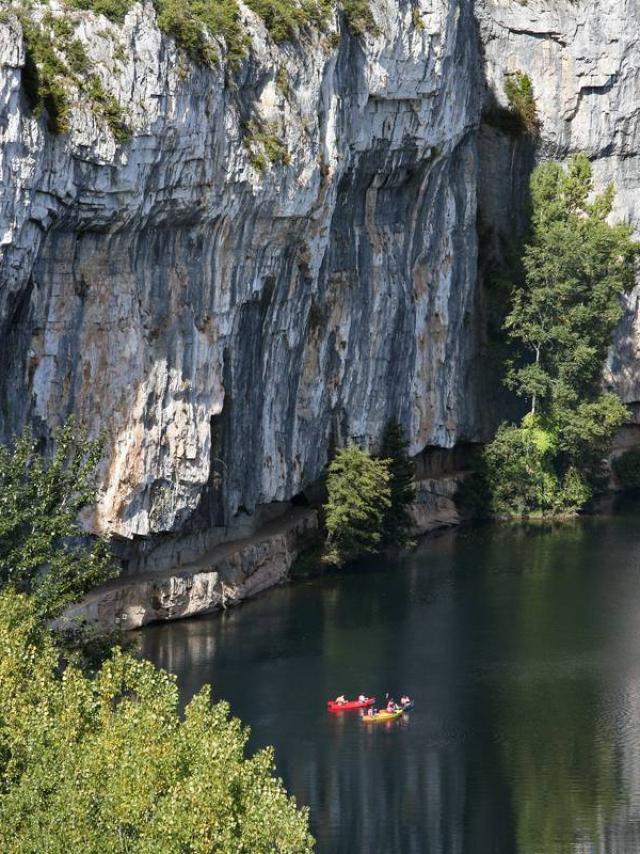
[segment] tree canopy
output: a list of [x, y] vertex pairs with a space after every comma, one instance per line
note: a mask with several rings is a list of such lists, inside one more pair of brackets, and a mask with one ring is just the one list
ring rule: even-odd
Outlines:
[[327, 537], [325, 560], [338, 565], [365, 554], [377, 552], [381, 546], [384, 517], [391, 505], [390, 474], [387, 460], [371, 457], [367, 452], [352, 444], [338, 451], [329, 468], [327, 483], [328, 498], [325, 506]]
[[236, 719], [230, 719], [227, 703], [211, 704], [209, 688], [204, 688], [189, 703], [182, 719], [175, 679], [152, 665], [116, 650], [92, 680], [70, 665], [61, 674], [58, 652], [31, 599], [10, 590], [0, 594], [0, 834], [5, 852], [112, 854], [129, 852], [175, 854], [232, 854], [302, 854], [313, 850], [306, 810], [299, 810], [273, 773], [273, 756], [270, 748], [245, 758], [248, 730]]
[[544, 414], [558, 414], [558, 427], [563, 430], [567, 409], [574, 409], [579, 401], [590, 402], [600, 395], [603, 365], [613, 332], [622, 315], [620, 296], [634, 285], [638, 245], [631, 239], [632, 229], [626, 224], [610, 225], [607, 220], [613, 209], [614, 189], [610, 184], [603, 193], [593, 196], [592, 169], [584, 154], [573, 157], [566, 170], [552, 161], [535, 169], [531, 181], [532, 214], [531, 233], [523, 251], [524, 282], [513, 290], [511, 310], [504, 325], [510, 338], [521, 345], [522, 356], [509, 366], [508, 382], [517, 393], [530, 401], [533, 414], [540, 406]]
[[380, 452], [380, 458], [388, 460], [390, 495], [390, 504], [384, 514], [382, 536], [383, 545], [404, 547], [410, 544], [413, 522], [408, 509], [415, 499], [415, 488], [414, 481], [415, 467], [407, 452], [408, 443], [398, 422], [390, 421], [386, 426], [383, 434]]
[[517, 356], [508, 363], [506, 381], [510, 388], [529, 402], [529, 417], [519, 426], [502, 426], [482, 461], [493, 498], [492, 511], [502, 513], [575, 510], [589, 499], [601, 473], [602, 458], [616, 429], [624, 422], [627, 410], [616, 395], [603, 389], [602, 374], [606, 354], [622, 312], [621, 295], [635, 283], [638, 249], [628, 224], [609, 224], [615, 196], [612, 185], [595, 195], [591, 165], [584, 154], [573, 156], [567, 168], [550, 161], [534, 170], [531, 180], [531, 228], [522, 252], [523, 280], [513, 287], [511, 307], [505, 323], [506, 334], [517, 349]]
[[54, 433], [54, 453], [49, 459], [40, 452], [39, 444], [27, 428], [10, 446], [0, 446], [0, 588], [8, 586], [33, 595], [36, 608], [44, 618], [60, 614], [66, 605], [81, 598], [88, 590], [116, 574], [116, 566], [104, 539], [89, 540], [78, 524], [78, 514], [95, 500], [95, 472], [100, 453], [100, 443], [88, 441], [71, 421]]

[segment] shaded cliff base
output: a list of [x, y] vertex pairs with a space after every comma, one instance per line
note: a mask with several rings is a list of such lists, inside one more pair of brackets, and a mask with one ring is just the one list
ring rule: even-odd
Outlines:
[[[162, 544], [135, 564], [145, 569], [131, 572], [131, 564], [119, 578], [92, 592], [85, 600], [69, 609], [64, 617], [64, 624], [86, 621], [108, 630], [119, 627], [130, 631], [151, 623], [211, 613], [237, 604], [287, 580], [295, 559], [317, 540], [319, 522], [318, 511], [313, 506], [279, 505], [267, 508], [234, 528], [235, 538], [215, 543], [215, 538], [223, 535], [215, 529], [207, 535], [212, 544], [192, 560], [186, 560], [200, 544], [207, 542], [207, 536]], [[461, 522], [454, 498], [473, 453], [473, 446], [459, 446], [453, 449], [428, 448], [416, 460], [416, 500], [411, 509], [417, 536]], [[319, 496], [318, 486], [308, 492], [310, 499]], [[176, 561], [171, 566], [166, 563], [172, 554]], [[158, 559], [154, 568], [151, 555], [155, 553]]]
[[[144, 570], [131, 571], [131, 566], [116, 580], [95, 590], [84, 600], [68, 610], [63, 621], [66, 625], [86, 621], [106, 630], [117, 628], [132, 630], [149, 624], [207, 614], [236, 605], [288, 580], [296, 559], [317, 542], [319, 529], [318, 505], [323, 499], [322, 486], [315, 484], [293, 504], [279, 503], [262, 508], [253, 516], [239, 519], [235, 527], [163, 543], [136, 563]], [[416, 458], [416, 499], [411, 508], [416, 537], [469, 520], [456, 501], [456, 495], [481, 445], [462, 444], [450, 449], [429, 447]], [[611, 455], [612, 459], [630, 448], [640, 447], [640, 424], [630, 424], [619, 430]], [[620, 489], [612, 478], [609, 494], [589, 508], [589, 512], [607, 512]], [[208, 542], [209, 546], [191, 559], [199, 545]], [[172, 556], [176, 563], [167, 565]]]
[[268, 523], [256, 534], [216, 546], [194, 563], [171, 569], [122, 576], [110, 583], [95, 590], [80, 603], [70, 608], [63, 619], [64, 624], [86, 621], [105, 629], [121, 628], [131, 630], [153, 622], [178, 619], [208, 613], [234, 605], [284, 581], [293, 561], [318, 528], [318, 514], [314, 509], [293, 508], [287, 512]]

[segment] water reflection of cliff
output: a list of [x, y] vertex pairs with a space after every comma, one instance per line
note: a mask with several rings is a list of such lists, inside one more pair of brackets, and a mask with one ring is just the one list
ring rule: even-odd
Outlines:
[[[185, 697], [207, 680], [253, 728], [252, 746], [274, 743], [280, 774], [300, 802], [309, 804], [320, 852], [427, 852], [437, 854], [627, 854], [640, 851], [640, 695], [640, 660], [637, 635], [640, 624], [640, 587], [633, 561], [640, 550], [640, 535], [622, 525], [599, 520], [553, 531], [537, 528], [484, 528], [434, 540], [399, 567], [371, 567], [276, 591], [220, 618], [163, 626], [144, 635], [145, 653], [178, 674]], [[388, 729], [364, 727], [354, 716], [328, 716], [323, 707], [327, 697], [360, 691], [412, 691], [418, 704], [409, 720]]]

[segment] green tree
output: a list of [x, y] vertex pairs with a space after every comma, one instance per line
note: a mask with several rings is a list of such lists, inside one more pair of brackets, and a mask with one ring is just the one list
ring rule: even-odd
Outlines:
[[614, 394], [602, 390], [602, 369], [613, 332], [622, 314], [620, 296], [634, 285], [639, 245], [632, 240], [630, 227], [624, 224], [609, 225], [614, 199], [613, 186], [594, 196], [591, 165], [583, 153], [572, 158], [566, 170], [552, 161], [535, 169], [531, 181], [532, 216], [530, 232], [522, 253], [523, 282], [513, 289], [511, 309], [504, 324], [508, 336], [520, 354], [509, 362], [506, 381], [513, 390], [529, 402], [530, 413], [521, 426], [503, 425], [482, 460], [493, 512], [519, 514], [531, 512], [565, 512], [579, 509], [597, 488], [602, 474], [602, 458], [615, 431], [626, 419], [626, 409]]
[[375, 458], [355, 445], [350, 445], [338, 451], [329, 468], [327, 483], [328, 498], [325, 507], [325, 522], [328, 533], [324, 561], [339, 565], [362, 555], [379, 551], [381, 545], [384, 518], [391, 505], [389, 460]]
[[523, 357], [510, 366], [508, 382], [517, 393], [530, 401], [530, 411], [535, 414], [540, 404], [544, 413], [575, 408], [577, 401], [596, 399], [600, 393], [602, 368], [614, 329], [623, 314], [619, 296], [634, 285], [638, 246], [631, 238], [632, 230], [625, 224], [611, 225], [606, 221], [612, 210], [614, 194], [612, 185], [591, 200], [593, 188], [591, 165], [584, 154], [572, 158], [566, 171], [557, 163], [549, 162], [535, 169], [531, 181], [532, 213], [531, 234], [523, 249], [524, 283], [513, 290], [512, 307], [505, 324], [509, 337], [521, 346]]
[[531, 134], [535, 133], [538, 128], [539, 122], [534, 92], [532, 82], [528, 75], [519, 70], [506, 76], [504, 82], [504, 90], [508, 100], [511, 112], [524, 132]]
[[80, 435], [74, 423], [70, 421], [54, 433], [54, 455], [48, 460], [39, 452], [38, 443], [27, 428], [9, 447], [0, 446], [0, 588], [9, 586], [32, 595], [39, 613], [45, 618], [58, 615], [66, 605], [81, 598], [88, 590], [116, 574], [115, 563], [104, 540], [99, 539], [90, 543], [78, 524], [78, 514], [95, 500], [95, 472], [100, 453], [100, 443], [88, 441]]
[[484, 476], [487, 488], [483, 497], [488, 500], [490, 513], [498, 516], [527, 515], [533, 512], [543, 514], [576, 512], [591, 496], [591, 489], [583, 474], [573, 466], [568, 466], [564, 472], [558, 472], [557, 459], [558, 448], [556, 435], [543, 427], [535, 416], [527, 415], [519, 426], [504, 423], [499, 428], [493, 441], [487, 446], [482, 460]]
[[405, 438], [401, 427], [396, 421], [389, 421], [385, 428], [382, 439], [380, 457], [389, 461], [388, 465], [390, 476], [390, 505], [384, 514], [382, 534], [382, 544], [404, 547], [410, 543], [413, 524], [408, 508], [415, 500], [415, 487], [414, 483], [415, 467], [407, 452], [409, 443]]
[[237, 719], [230, 719], [227, 703], [211, 704], [209, 687], [196, 694], [181, 717], [175, 679], [147, 662], [130, 657], [117, 649], [92, 680], [73, 667], [67, 667], [61, 678], [57, 651], [30, 598], [6, 590], [0, 597], [0, 834], [5, 852], [84, 852], [88, 854], [143, 853], [256, 854], [271, 852], [294, 854], [313, 851], [306, 810], [298, 810], [273, 772], [273, 756], [270, 748], [246, 759], [248, 732]]

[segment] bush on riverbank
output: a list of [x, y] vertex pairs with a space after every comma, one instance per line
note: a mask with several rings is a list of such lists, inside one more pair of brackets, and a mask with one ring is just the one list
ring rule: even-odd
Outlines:
[[631, 228], [624, 224], [610, 225], [607, 220], [613, 208], [614, 192], [612, 186], [594, 197], [591, 166], [585, 155], [576, 155], [565, 169], [555, 163], [545, 163], [534, 170], [531, 181], [532, 212], [530, 232], [522, 249], [523, 280], [512, 288], [511, 305], [504, 330], [519, 354], [507, 365], [506, 384], [529, 403], [529, 413], [519, 425], [503, 424], [483, 454], [475, 479], [484, 481], [467, 490], [484, 498], [485, 512], [500, 515], [561, 514], [576, 512], [601, 488], [604, 479], [603, 462], [613, 434], [627, 417], [626, 409], [617, 396], [602, 390], [602, 370], [613, 332], [622, 315], [620, 296], [634, 285], [639, 246], [631, 238]]
[[226, 703], [212, 704], [206, 687], [191, 701], [182, 720], [175, 678], [113, 647], [120, 637], [77, 630], [55, 635], [45, 627], [49, 619], [114, 572], [106, 543], [87, 544], [77, 523], [77, 514], [95, 499], [94, 475], [101, 445], [87, 442], [70, 422], [54, 435], [54, 455], [47, 459], [27, 430], [9, 448], [0, 446], [0, 752], [0, 835], [8, 851], [80, 851], [92, 854], [143, 852], [302, 852], [312, 851], [306, 811], [299, 811], [273, 774], [273, 757], [270, 749], [245, 759], [248, 731], [230, 715]]
[[324, 557], [325, 562], [339, 566], [360, 556], [379, 551], [382, 540], [384, 515], [391, 505], [390, 475], [388, 461], [375, 458], [355, 445], [350, 445], [338, 451], [328, 470], [327, 487], [328, 498], [325, 507], [325, 521], [327, 536]]
[[69, 665], [60, 677], [60, 657], [51, 637], [43, 627], [33, 601], [12, 591], [0, 593], [0, 836], [11, 851], [80, 851], [92, 854], [123, 852], [244, 852], [254, 854], [277, 851], [294, 854], [313, 851], [306, 810], [299, 810], [273, 773], [273, 756], [270, 748], [245, 758], [248, 732], [237, 719], [230, 719], [227, 703], [212, 704], [207, 686], [191, 700], [182, 719], [175, 678], [116, 649], [91, 680]]
[[327, 487], [328, 498], [324, 506], [325, 524], [327, 535], [323, 557], [324, 562], [340, 566], [348, 561], [392, 547], [404, 548], [410, 545], [413, 523], [408, 511], [409, 505], [415, 500], [414, 465], [407, 453], [408, 443], [405, 439], [400, 425], [389, 421], [383, 434], [380, 455], [374, 456], [353, 444], [338, 451], [328, 470]]

